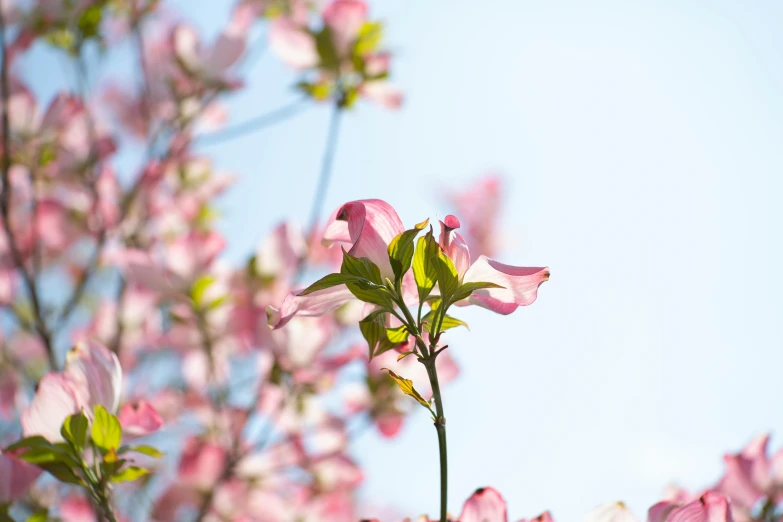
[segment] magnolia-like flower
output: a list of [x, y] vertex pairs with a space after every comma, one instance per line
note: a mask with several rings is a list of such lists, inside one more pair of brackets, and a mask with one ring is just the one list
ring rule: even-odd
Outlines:
[[[22, 412], [21, 419], [24, 437], [36, 435], [42, 436], [51, 442], [59, 442], [64, 440], [60, 432], [62, 424], [68, 416], [83, 411], [91, 417], [94, 405], [103, 405], [109, 412], [116, 413], [119, 407], [122, 385], [122, 370], [116, 355], [101, 344], [91, 340], [78, 342], [67, 355], [65, 369], [62, 373], [52, 372], [42, 378], [31, 405]], [[161, 426], [160, 417], [151, 406], [147, 405], [130, 411], [122, 410], [125, 422], [121, 423], [126, 431], [132, 435], [148, 434]]]
[[[519, 307], [531, 304], [536, 300], [538, 286], [549, 279], [549, 269], [544, 267], [517, 267], [501, 263], [482, 255], [472, 263], [469, 250], [463, 238], [456, 231], [459, 227], [459, 220], [453, 216], [447, 216], [441, 224], [440, 249], [451, 261], [456, 270], [459, 286], [468, 283], [489, 283], [493, 286], [475, 289], [469, 296], [454, 303], [458, 306], [477, 305], [503, 315], [509, 314]], [[328, 246], [337, 243], [350, 244], [349, 254], [356, 258], [366, 258], [379, 268], [381, 281], [395, 277], [389, 254], [389, 246], [396, 237], [406, 231], [395, 210], [383, 200], [371, 199], [348, 202], [332, 214], [323, 236], [323, 243]], [[267, 312], [270, 327], [281, 328], [294, 316], [319, 316], [334, 310], [355, 298], [350, 289], [343, 284], [307, 293], [293, 292], [286, 297], [280, 308], [268, 307]], [[401, 285], [402, 294], [406, 304], [416, 303], [419, 299], [413, 275], [409, 270], [403, 278]]]

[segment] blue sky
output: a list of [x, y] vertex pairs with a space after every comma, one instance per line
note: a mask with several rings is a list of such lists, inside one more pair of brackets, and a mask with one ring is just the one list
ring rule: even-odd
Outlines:
[[[779, 398], [783, 350], [781, 251], [783, 139], [783, 4], [771, 1], [690, 0], [633, 1], [401, 0], [373, 3], [373, 13], [387, 22], [389, 42], [397, 57], [392, 76], [406, 91], [406, 105], [394, 114], [364, 103], [344, 120], [326, 209], [356, 198], [381, 197], [394, 204], [407, 224], [444, 212], [438, 193], [443, 187], [458, 186], [488, 170], [503, 172], [507, 180], [503, 221], [508, 245], [498, 259], [511, 264], [551, 266], [552, 276], [534, 305], [505, 318], [481, 310], [464, 312], [472, 331], [455, 333], [449, 345], [464, 370], [459, 380], [445, 388], [453, 513], [477, 486], [493, 485], [507, 497], [512, 518], [530, 517], [550, 508], [558, 521], [579, 520], [597, 503], [624, 499], [642, 519], [670, 480], [696, 489], [719, 479], [722, 453], [738, 449], [759, 431], [783, 429]], [[278, 220], [307, 217], [325, 138], [329, 110], [317, 106], [278, 126], [210, 149], [219, 167], [239, 174], [239, 181], [222, 202], [230, 259], [241, 260]], [[367, 432], [356, 444], [356, 455], [366, 467], [365, 500], [412, 514], [437, 513], [436, 435], [424, 410], [409, 421], [402, 436], [389, 442]], [[292, 75], [268, 53], [251, 68], [247, 89], [230, 104], [237, 121], [279, 107], [294, 97]], [[222, 2], [173, 1], [197, 24], [212, 31], [227, 16]]]

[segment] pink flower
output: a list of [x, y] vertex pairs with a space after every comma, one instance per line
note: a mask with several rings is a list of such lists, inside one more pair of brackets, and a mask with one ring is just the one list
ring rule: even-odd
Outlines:
[[240, 5], [235, 11], [229, 23], [212, 47], [204, 49], [200, 46], [198, 34], [193, 28], [185, 26], [176, 27], [173, 34], [174, 41], [173, 45], [176, 56], [188, 72], [200, 76], [206, 81], [217, 81], [231, 84], [225, 76], [228, 69], [237, 62], [245, 50], [247, 35], [255, 15], [255, 9], [247, 5]]
[[656, 504], [649, 509], [648, 516], [648, 522], [733, 522], [731, 511], [727, 499], [722, 494], [710, 491], [705, 493], [696, 500], [684, 505], [678, 505], [667, 501]]
[[[455, 265], [460, 283], [487, 282], [497, 284], [500, 288], [484, 288], [476, 290], [468, 298], [455, 304], [459, 306], [473, 304], [504, 315], [510, 314], [520, 306], [532, 304], [536, 300], [538, 287], [549, 278], [549, 269], [544, 267], [529, 268], [506, 265], [481, 255], [471, 266], [469, 249], [461, 235], [455, 231], [461, 225], [455, 216], [447, 216], [441, 224], [440, 246]], [[366, 257], [378, 267], [382, 278], [394, 278], [387, 251], [389, 243], [405, 229], [398, 215], [389, 204], [381, 200], [362, 200], [346, 203], [333, 214], [324, 233], [324, 244], [349, 243], [351, 247], [348, 253], [355, 257]], [[354, 299], [353, 295], [344, 284], [302, 295], [294, 291], [286, 297], [279, 309], [268, 307], [268, 321], [271, 327], [280, 328], [296, 315], [317, 316], [327, 313]], [[402, 281], [406, 304], [412, 295], [415, 299], [415, 290], [411, 292], [413, 281], [409, 271], [407, 280]]]
[[279, 18], [270, 22], [269, 31], [270, 48], [288, 65], [297, 70], [308, 69], [317, 66], [320, 60], [313, 37], [307, 30], [291, 18]]
[[470, 297], [456, 304], [460, 306], [471, 304], [483, 307], [503, 315], [510, 314], [519, 307], [531, 304], [536, 300], [538, 287], [550, 277], [549, 269], [545, 267], [518, 267], [504, 264], [482, 255], [470, 265], [470, 252], [464, 239], [455, 231], [461, 225], [457, 218], [450, 215], [441, 224], [440, 244], [444, 251], [453, 261], [461, 283], [478, 282], [486, 282], [498, 284], [501, 288], [485, 288], [474, 291]]
[[161, 417], [152, 405], [146, 401], [141, 400], [132, 403], [128, 403], [124, 405], [119, 414], [119, 420], [125, 433], [134, 436], [140, 436], [150, 434], [155, 432], [162, 426], [163, 422]]
[[40, 382], [34, 398], [29, 407], [22, 412], [21, 419], [24, 437], [40, 435], [52, 442], [59, 442], [64, 440], [60, 433], [61, 426], [66, 417], [78, 412], [89, 403], [88, 390], [74, 383], [70, 377], [59, 373], [48, 373]]
[[22, 498], [41, 473], [39, 468], [0, 451], [0, 505], [18, 500]]
[[359, 33], [367, 18], [367, 4], [362, 0], [334, 0], [325, 7], [322, 13], [324, 21], [332, 31], [333, 43], [339, 55], [344, 56], [348, 55], [351, 47], [358, 37]]
[[48, 373], [40, 382], [34, 398], [29, 407], [22, 412], [21, 419], [24, 436], [40, 435], [53, 442], [63, 441], [60, 431], [62, 424], [66, 417], [83, 410], [90, 416], [93, 406], [100, 404], [113, 413], [117, 411], [121, 391], [122, 373], [117, 356], [95, 341], [84, 341], [77, 344], [67, 355], [65, 370], [61, 373]]
[[87, 389], [90, 405], [102, 404], [110, 413], [118, 410], [122, 386], [122, 370], [116, 355], [104, 346], [92, 340], [85, 340], [77, 343], [66, 356], [65, 375], [70, 377], [75, 384]]
[[769, 434], [762, 434], [755, 438], [739, 454], [731, 454], [724, 457], [726, 468], [725, 474], [715, 489], [730, 498], [735, 508], [741, 508], [748, 511], [752, 508], [761, 497], [777, 501], [783, 491], [783, 451], [779, 452], [772, 460], [767, 455], [767, 448], [769, 440]]
[[457, 522], [507, 522], [508, 519], [507, 514], [506, 503], [502, 496], [494, 489], [490, 487], [477, 489], [474, 493], [465, 503], [460, 516]]

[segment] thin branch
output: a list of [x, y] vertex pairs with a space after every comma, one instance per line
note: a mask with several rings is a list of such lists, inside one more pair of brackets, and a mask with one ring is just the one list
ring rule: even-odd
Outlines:
[[5, 17], [2, 9], [0, 9], [0, 49], [2, 56], [2, 63], [0, 67], [0, 88], [2, 96], [1, 104], [2, 112], [2, 144], [3, 148], [2, 163], [2, 183], [3, 191], [0, 197], [0, 213], [2, 217], [3, 227], [7, 236], [9, 249], [14, 262], [21, 274], [32, 303], [35, 327], [45, 347], [51, 368], [56, 368], [56, 359], [49, 331], [45, 322], [41, 304], [34, 279], [25, 267], [23, 258], [16, 242], [10, 221], [10, 207], [12, 191], [9, 175], [11, 166], [10, 147], [8, 58], [6, 42], [6, 30]]
[[207, 133], [196, 137], [195, 140], [198, 145], [207, 146], [213, 145], [235, 139], [258, 131], [287, 119], [297, 114], [307, 107], [304, 100], [301, 99], [282, 107], [260, 115], [223, 130]]

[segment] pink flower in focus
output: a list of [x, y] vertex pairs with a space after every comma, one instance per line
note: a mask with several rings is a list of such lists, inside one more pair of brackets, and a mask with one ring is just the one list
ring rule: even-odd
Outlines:
[[[476, 290], [466, 299], [455, 304], [459, 306], [476, 305], [504, 315], [510, 314], [519, 307], [531, 304], [536, 300], [538, 287], [549, 278], [549, 270], [544, 267], [529, 268], [506, 265], [481, 255], [472, 265], [468, 247], [461, 235], [455, 231], [461, 225], [455, 216], [447, 216], [442, 224], [440, 246], [456, 267], [460, 283], [485, 282], [497, 284], [501, 288], [484, 288]], [[324, 243], [351, 243], [349, 253], [355, 257], [366, 257], [380, 269], [381, 279], [393, 277], [387, 249], [392, 239], [405, 230], [399, 216], [389, 204], [380, 200], [362, 200], [347, 203], [340, 208], [328, 225], [324, 233]], [[268, 307], [268, 316], [270, 327], [281, 328], [295, 315], [318, 316], [332, 311], [355, 298], [345, 285], [340, 285], [303, 295], [293, 292], [286, 297], [280, 308]], [[403, 282], [403, 292], [406, 302], [417, 297], [411, 271]]]

